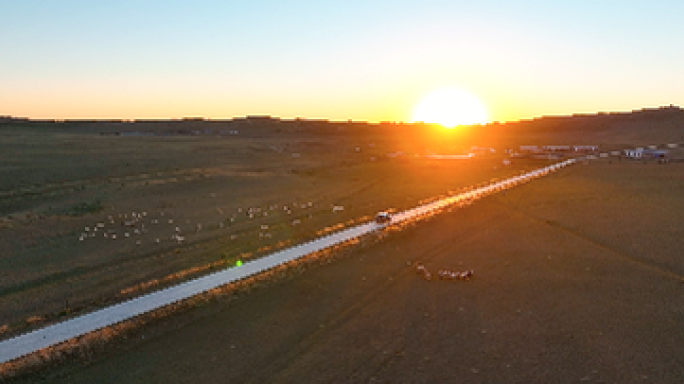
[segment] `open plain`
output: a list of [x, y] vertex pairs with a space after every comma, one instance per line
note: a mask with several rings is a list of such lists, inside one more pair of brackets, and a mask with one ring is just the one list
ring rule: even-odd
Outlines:
[[523, 161], [504, 168], [498, 158], [487, 158], [465, 163], [439, 162], [406, 156], [389, 159], [385, 153], [399, 150], [397, 142], [373, 135], [294, 135], [274, 139], [275, 132], [245, 134], [241, 137], [191, 136], [153, 137], [102, 136], [96, 131], [77, 132], [20, 127], [6, 130], [4, 144], [12, 157], [3, 170], [3, 180], [7, 181], [0, 204], [3, 210], [0, 244], [0, 331], [9, 335], [132, 297], [293, 244], [345, 226], [370, 220], [377, 211], [390, 208], [405, 209], [427, 199], [495, 178], [504, 178], [549, 162]]
[[[576, 166], [465, 208], [447, 213], [323, 267], [316, 268], [281, 284], [265, 287], [227, 305], [216, 304], [142, 330], [136, 338], [120, 344], [95, 361], [69, 364], [42, 377], [51, 382], [87, 383], [96, 382], [416, 382], [676, 382], [683, 377], [684, 313], [682, 243], [680, 219], [684, 211], [679, 192], [684, 185], [682, 165], [611, 164], [599, 162]], [[475, 277], [469, 281], [424, 280], [413, 268], [419, 261], [429, 269], [475, 270]]]
[[[552, 381], [671, 382], [681, 378], [684, 312], [682, 247], [683, 165], [609, 159], [579, 165], [395, 233], [378, 243], [349, 250], [336, 261], [257, 289], [233, 301], [215, 303], [142, 327], [126, 340], [119, 340], [104, 351], [17, 380], [59, 382], [547, 382]], [[378, 210], [393, 207], [403, 209], [441, 194], [549, 163], [537, 160], [520, 160], [505, 168], [497, 157], [454, 163], [435, 162], [409, 156], [387, 157], [387, 152], [413, 153], [427, 149], [392, 137], [337, 134], [327, 138], [292, 136], [273, 139], [273, 133], [233, 140], [196, 137], [100, 137], [87, 132], [55, 132], [49, 142], [33, 149], [47, 148], [45, 173], [30, 172], [17, 181], [23, 170], [35, 169], [35, 153], [20, 151], [27, 163], [5, 168], [2, 180], [15, 180], [3, 197], [1, 312], [9, 334], [32, 326], [27, 317], [47, 322], [203, 273], [202, 265], [225, 267], [239, 258], [258, 257], [260, 248], [310, 238], [323, 228], [366, 220]], [[649, 121], [651, 131], [642, 133], [634, 121], [563, 130], [556, 133], [530, 129], [492, 139], [500, 148], [525, 140], [588, 144], [599, 141], [606, 148], [681, 140], [681, 118]], [[430, 269], [475, 270], [475, 277], [468, 281], [425, 280], [414, 269], [418, 262]], [[5, 130], [7, 146], [45, 139], [44, 133], [15, 129]], [[145, 213], [147, 242], [136, 243], [134, 228], [122, 224], [132, 212]], [[99, 223], [120, 238], [80, 238], [85, 227]], [[107, 155], [91, 164], [83, 153], [86, 144]], [[471, 145], [482, 145], [486, 138], [474, 136], [457, 138]], [[172, 237], [179, 223], [185, 242]], [[176, 280], [164, 278], [191, 269]]]

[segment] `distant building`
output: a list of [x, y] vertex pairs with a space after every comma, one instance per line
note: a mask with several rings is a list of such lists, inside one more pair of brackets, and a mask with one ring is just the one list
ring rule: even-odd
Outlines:
[[572, 147], [575, 152], [594, 152], [598, 151], [599, 147], [596, 145], [577, 145]]
[[459, 155], [453, 154], [455, 155], [447, 155], [431, 154], [424, 156], [429, 159], [442, 160], [463, 160], [472, 159], [474, 155], [471, 153], [467, 154]]
[[471, 153], [473, 153], [476, 155], [492, 154], [496, 153], [496, 149], [489, 147], [484, 147], [472, 146], [471, 149]]
[[635, 159], [639, 159], [643, 157], [643, 150], [633, 149], [627, 149], [623, 151], [623, 154], [626, 156], [624, 157]]
[[521, 145], [520, 147], [520, 151], [523, 152], [530, 152], [532, 153], [541, 152], [541, 150], [538, 146], [534, 145]]
[[657, 159], [662, 159], [667, 158], [669, 153], [667, 150], [649, 149], [644, 151], [644, 156], [647, 157]]
[[544, 151], [559, 152], [564, 152], [569, 151], [571, 150], [571, 146], [567, 145], [547, 145], [543, 146]]
[[637, 148], [635, 149], [627, 149], [623, 151], [625, 157], [633, 159], [640, 159], [644, 158], [655, 159], [663, 159], [668, 157], [669, 152], [667, 150], [649, 149]]

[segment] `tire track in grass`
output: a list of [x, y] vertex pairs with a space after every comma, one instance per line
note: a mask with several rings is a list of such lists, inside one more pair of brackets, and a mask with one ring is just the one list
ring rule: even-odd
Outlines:
[[[2, 342], [24, 343], [28, 341], [34, 344], [41, 345], [48, 343], [45, 335], [40, 340], [39, 336], [56, 330], [72, 332], [68, 327], [72, 327], [79, 322], [83, 323], [95, 318], [98, 322], [93, 321], [85, 326], [90, 327], [98, 326], [99, 322], [112, 321], [112, 314], [117, 317], [130, 316], [129, 308], [135, 311], [147, 311], [149, 306], [156, 305], [158, 309], [161, 304], [153, 302], [161, 300], [166, 301], [179, 298], [178, 292], [188, 295], [197, 290], [203, 290], [205, 286], [215, 284], [216, 277], [222, 277], [237, 273], [248, 273], [255, 268], [261, 268], [262, 264], [269, 263], [273, 258], [292, 257], [308, 249], [326, 242], [338, 243], [344, 239], [354, 238], [376, 230], [378, 225], [369, 223], [346, 230], [317, 240], [283, 252], [274, 254], [264, 261], [258, 260], [247, 265], [248, 269], [244, 269], [238, 272], [223, 272], [201, 278], [164, 290], [95, 312], [54, 326], [41, 329], [33, 333]], [[575, 160], [568, 160], [509, 179], [479, 186], [476, 190], [464, 193], [456, 197], [451, 197], [411, 209], [397, 215], [397, 223], [413, 218], [418, 219], [427, 213], [429, 217], [447, 210], [451, 210], [450, 206], [461, 201], [469, 202], [499, 191], [503, 188], [509, 188], [518, 184], [547, 174], [562, 167], [572, 164]], [[53, 340], [66, 337], [62, 334], [55, 334]], [[79, 332], [84, 332], [83, 325], [79, 325]], [[15, 350], [6, 356], [22, 352]], [[459, 208], [465, 204], [458, 204]], [[376, 295], [380, 295], [376, 289]]]
[[[389, 290], [401, 284], [405, 284], [408, 279], [424, 279], [417, 275], [414, 267], [415, 263], [428, 263], [433, 261], [435, 257], [449, 248], [480, 234], [503, 223], [503, 218], [511, 215], [507, 212], [497, 213], [492, 217], [474, 227], [470, 227], [454, 236], [443, 240], [425, 252], [417, 256], [411, 257], [411, 265], [386, 273], [386, 278], [379, 284], [370, 289], [364, 291], [357, 297], [350, 298], [351, 304], [331, 318], [322, 318], [321, 322], [326, 325], [307, 335], [304, 339], [288, 343], [272, 352], [265, 360], [270, 362], [251, 377], [243, 378], [245, 382], [254, 383], [260, 383], [273, 380], [278, 377], [282, 377], [286, 382], [289, 373], [298, 370], [297, 362], [305, 360], [305, 356], [316, 353], [315, 349], [318, 344], [331, 336], [347, 324], [364, 308], [370, 306], [375, 302], [382, 300]], [[384, 367], [391, 362], [393, 355], [381, 353], [376, 355], [361, 366], [357, 367], [356, 372], [368, 372], [370, 367], [379, 372]], [[401, 337], [383, 346], [382, 350], [396, 350], [403, 349], [405, 340]], [[394, 236], [406, 235], [419, 228], [409, 227], [400, 232], [389, 236], [385, 241], [392, 241]]]
[[511, 210], [530, 219], [541, 223], [558, 231], [561, 231], [591, 244], [604, 250], [609, 254], [613, 255], [617, 259], [623, 262], [632, 264], [660, 275], [678, 280], [684, 283], [684, 276], [670, 270], [662, 266], [639, 259], [638, 256], [633, 256], [619, 250], [599, 240], [582, 233], [579, 231], [553, 220], [546, 219], [542, 217], [533, 214], [516, 206], [497, 201], [496, 204], [505, 209]]

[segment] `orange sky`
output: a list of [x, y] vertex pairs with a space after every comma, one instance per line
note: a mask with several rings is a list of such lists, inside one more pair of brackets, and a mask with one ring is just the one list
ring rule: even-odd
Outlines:
[[5, 53], [0, 64], [0, 114], [38, 118], [175, 118], [187, 116], [226, 118], [256, 114], [277, 116], [378, 121], [409, 121], [413, 108], [424, 95], [437, 88], [456, 87], [474, 94], [486, 104], [491, 120], [508, 121], [545, 115], [621, 111], [672, 104], [684, 105], [684, 54], [677, 47], [684, 28], [677, 15], [684, 14], [684, 2], [622, 2], [619, 6], [585, 1], [552, 4], [540, 1], [491, 1], [483, 4], [463, 1], [388, 2], [348, 2], [333, 4], [301, 0], [292, 2], [258, 1], [246, 3], [170, 0], [162, 6], [152, 2], [87, 2], [64, 0], [57, 5], [36, 0], [0, 3], [0, 45]]

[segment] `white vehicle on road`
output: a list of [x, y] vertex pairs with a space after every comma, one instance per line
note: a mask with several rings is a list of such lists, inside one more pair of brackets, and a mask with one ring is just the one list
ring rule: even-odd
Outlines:
[[391, 222], [392, 217], [390, 212], [384, 211], [382, 211], [377, 214], [375, 218], [375, 222], [379, 224], [387, 224]]

